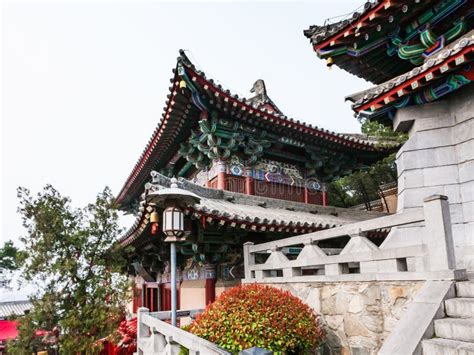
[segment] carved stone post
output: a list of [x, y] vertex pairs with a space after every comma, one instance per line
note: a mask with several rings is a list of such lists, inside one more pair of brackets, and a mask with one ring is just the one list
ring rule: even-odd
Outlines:
[[148, 338], [150, 335], [150, 331], [149, 327], [144, 324], [142, 318], [144, 314], [149, 314], [149, 309], [144, 307], [140, 307], [137, 311], [137, 348], [139, 354], [141, 349], [143, 349], [143, 342], [144, 338]]
[[244, 265], [245, 275], [245, 279], [249, 280], [252, 278], [251, 275], [251, 271], [249, 267], [252, 265], [255, 265], [255, 255], [250, 253], [250, 246], [254, 245], [254, 243], [252, 242], [247, 242], [243, 244]]
[[424, 199], [424, 209], [426, 230], [424, 244], [426, 244], [429, 252], [430, 267], [430, 271], [449, 270], [455, 269], [456, 264], [454, 251], [449, 204], [447, 196], [439, 195], [434, 195]]

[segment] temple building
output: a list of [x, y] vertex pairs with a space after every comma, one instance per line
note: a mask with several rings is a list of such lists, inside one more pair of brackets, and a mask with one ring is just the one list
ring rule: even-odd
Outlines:
[[[145, 202], [148, 194], [169, 186], [171, 177], [178, 177], [178, 186], [201, 197], [200, 203], [186, 208], [184, 221], [186, 240], [178, 244], [179, 286], [178, 308], [185, 309], [204, 307], [226, 288], [237, 284], [243, 276], [242, 244], [248, 241], [259, 243], [324, 229], [380, 216], [381, 212], [372, 212], [332, 207], [327, 195], [326, 184], [337, 178], [371, 165], [397, 149], [393, 145], [383, 146], [370, 137], [358, 134], [339, 134], [286, 117], [269, 97], [263, 80], [257, 80], [253, 86], [251, 98], [244, 98], [233, 94], [198, 70], [181, 50], [176, 64], [162, 118], [118, 196], [117, 201], [122, 210], [135, 215], [136, 221], [119, 242], [127, 251], [130, 262], [129, 274], [135, 277], [134, 308], [143, 305], [153, 311], [170, 309], [170, 295], [169, 251], [161, 227], [161, 211]], [[372, 232], [369, 237], [379, 246], [387, 231]], [[320, 244], [328, 253], [338, 252], [337, 244]], [[298, 253], [301, 249], [286, 250], [286, 254]]]
[[[398, 212], [421, 207], [425, 197], [435, 194], [445, 195], [449, 198], [457, 267], [474, 271], [474, 87], [472, 83], [474, 79], [474, 2], [465, 0], [407, 1], [379, 0], [365, 3], [362, 9], [339, 21], [321, 26], [312, 26], [304, 31], [318, 57], [326, 60], [328, 66], [335, 65], [374, 84], [373, 88], [345, 97], [351, 102], [355, 115], [393, 126], [393, 130], [408, 133], [410, 138], [397, 153], [398, 185]], [[393, 229], [381, 247], [388, 248], [421, 244], [429, 240], [420, 227]]]

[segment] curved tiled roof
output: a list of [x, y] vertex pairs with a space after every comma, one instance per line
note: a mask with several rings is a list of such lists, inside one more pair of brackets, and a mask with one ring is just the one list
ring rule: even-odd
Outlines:
[[342, 134], [319, 127], [287, 116], [267, 109], [264, 107], [256, 109], [249, 104], [248, 99], [240, 97], [236, 94], [232, 94], [229, 89], [224, 89], [220, 83], [216, 85], [214, 79], [208, 79], [205, 73], [199, 70], [186, 58], [183, 52], [180, 60], [187, 62], [186, 66], [197, 74], [197, 80], [202, 79], [201, 84], [204, 86], [210, 84], [214, 87], [209, 88], [219, 95], [224, 95], [224, 101], [233, 105], [235, 104], [240, 106], [246, 111], [254, 111], [253, 114], [263, 120], [267, 120], [274, 124], [280, 125], [309, 133], [322, 138], [344, 144], [344, 143], [353, 145], [359, 149], [376, 150], [376, 144], [372, 141], [355, 138], [354, 136]]
[[[425, 1], [399, 0], [395, 1], [391, 0], [374, 0], [366, 2], [354, 11], [348, 14], [336, 18], [343, 18], [338, 21], [320, 26], [314, 25], [303, 31], [304, 35], [309, 38], [316, 49], [320, 49], [328, 45], [333, 45], [339, 40], [344, 40], [351, 36], [357, 37], [367, 29], [367, 31], [374, 31], [377, 24], [383, 26], [376, 31], [380, 31], [389, 24], [394, 24], [390, 27], [396, 27], [396, 22], [394, 15], [398, 13], [402, 16], [411, 15], [432, 5], [432, 1]], [[387, 19], [391, 16], [390, 20]]]
[[385, 5], [385, 3], [391, 2], [387, 0], [376, 0], [374, 1], [367, 1], [360, 7], [351, 13], [345, 16], [342, 20], [329, 24], [320, 26], [314, 25], [303, 31], [304, 35], [309, 38], [313, 44], [320, 44], [324, 41], [331, 38], [347, 29], [356, 27], [358, 23], [363, 22], [371, 13], [375, 12]]
[[392, 78], [409, 71], [418, 65], [404, 57], [399, 55], [396, 42], [400, 39], [402, 44], [417, 44], [419, 35], [429, 28], [439, 35], [449, 30], [446, 28], [460, 19], [468, 26], [472, 27], [473, 13], [473, 1], [465, 0], [442, 1], [438, 0], [417, 1], [409, 0], [375, 0], [366, 2], [363, 6], [341, 20], [321, 26], [312, 26], [308, 29], [303, 31], [305, 36], [309, 38], [313, 48], [319, 58], [329, 59], [328, 66], [334, 65], [352, 74], [378, 85]]
[[[270, 110], [264, 107], [255, 108], [249, 100], [232, 93], [210, 78], [202, 71], [196, 68], [181, 50], [177, 60], [178, 64], [183, 66], [195, 85], [198, 85], [200, 89], [220, 105], [224, 111], [234, 111], [241, 115], [251, 116], [264, 124], [277, 126], [323, 141], [336, 146], [359, 151], [375, 152], [384, 150], [384, 148], [376, 146], [376, 142], [359, 139], [353, 136], [341, 134], [317, 127], [286, 116], [274, 110]], [[174, 76], [171, 80], [170, 93], [166, 102], [163, 115], [145, 148], [117, 197], [119, 204], [123, 202], [130, 189], [134, 189], [136, 193], [145, 182], [151, 170], [155, 168], [156, 160], [173, 142], [177, 129], [185, 123], [173, 121], [172, 114], [178, 100], [188, 100], [191, 107], [190, 98], [182, 98], [179, 88], [179, 77], [176, 69], [173, 69]]]

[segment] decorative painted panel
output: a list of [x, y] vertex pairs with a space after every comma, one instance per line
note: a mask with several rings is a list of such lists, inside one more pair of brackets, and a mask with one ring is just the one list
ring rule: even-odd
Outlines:
[[261, 159], [255, 166], [249, 168], [244, 166], [238, 158], [233, 158], [227, 165], [226, 173], [230, 175], [239, 176], [249, 176], [257, 180], [273, 183], [294, 186], [307, 187], [314, 190], [321, 190], [321, 183], [315, 179], [305, 179], [296, 165], [265, 159]]

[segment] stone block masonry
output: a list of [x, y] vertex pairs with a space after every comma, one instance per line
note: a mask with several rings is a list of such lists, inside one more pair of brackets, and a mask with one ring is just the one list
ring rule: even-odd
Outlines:
[[[423, 198], [432, 194], [446, 195], [449, 199], [454, 243], [457, 263], [457, 268], [464, 268], [474, 272], [474, 87], [471, 83], [462, 93], [447, 99], [428, 104], [398, 109], [394, 123], [394, 129], [408, 132], [409, 139], [397, 154], [398, 183], [398, 213], [421, 207]], [[420, 244], [424, 238], [422, 233], [413, 233], [413, 228], [398, 228], [393, 230], [381, 248], [388, 248]]]
[[375, 281], [373, 282], [336, 282], [314, 283], [273, 284], [271, 285], [289, 291], [311, 307], [320, 315], [327, 332], [327, 348], [330, 354], [346, 354], [375, 355], [403, 315], [407, 308], [423, 285], [424, 281], [407, 281], [387, 282]]

